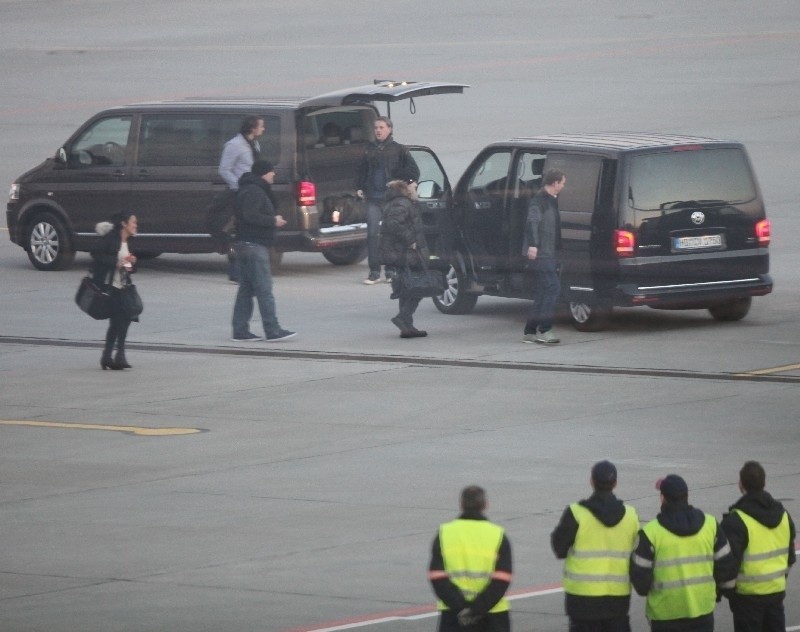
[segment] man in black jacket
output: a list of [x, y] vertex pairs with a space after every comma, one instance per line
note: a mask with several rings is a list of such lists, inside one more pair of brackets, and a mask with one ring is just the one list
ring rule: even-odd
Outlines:
[[[380, 282], [381, 266], [379, 248], [379, 233], [385, 192], [387, 183], [394, 180], [417, 181], [420, 173], [417, 165], [407, 148], [393, 140], [393, 122], [387, 117], [377, 117], [374, 126], [375, 141], [369, 144], [358, 167], [356, 179], [356, 193], [359, 198], [365, 198], [367, 203], [368, 253], [369, 276], [363, 283], [370, 285]], [[387, 274], [386, 282], [391, 281], [391, 274]]]
[[735, 632], [783, 632], [785, 628], [784, 602], [786, 579], [790, 567], [795, 563], [796, 557], [794, 542], [796, 534], [794, 523], [782, 504], [765, 491], [765, 470], [757, 461], [747, 461], [741, 469], [739, 475], [739, 490], [743, 495], [723, 517], [721, 525], [726, 534], [739, 570], [735, 589], [722, 592], [728, 599], [733, 616]]
[[529, 260], [534, 272], [534, 284], [533, 303], [525, 325], [523, 343], [557, 344], [561, 341], [552, 333], [552, 323], [556, 304], [561, 290], [557, 255], [561, 245], [561, 233], [560, 218], [557, 197], [566, 184], [566, 177], [561, 171], [552, 169], [545, 173], [542, 181], [543, 187], [530, 199], [524, 233], [522, 254]]
[[638, 542], [631, 558], [630, 575], [632, 584], [638, 594], [647, 597], [646, 611], [652, 632], [714, 632], [714, 611], [719, 590], [734, 583], [736, 575], [736, 563], [724, 532], [713, 517], [690, 505], [688, 501], [688, 486], [683, 478], [673, 473], [656, 482], [656, 488], [660, 491], [661, 512], [640, 530]]
[[634, 508], [626, 505], [613, 494], [617, 481], [617, 470], [613, 463], [604, 459], [592, 467], [590, 481], [593, 491], [590, 498], [572, 504], [565, 509], [559, 523], [551, 535], [551, 545], [557, 558], [566, 560], [564, 570], [565, 610], [570, 622], [569, 632], [630, 632], [629, 613], [630, 599], [629, 562], [639, 526], [638, 515]]
[[433, 544], [428, 578], [439, 601], [438, 607], [440, 611], [439, 632], [510, 632], [509, 604], [505, 596], [512, 579], [512, 566], [511, 547], [502, 527], [488, 521], [484, 514], [487, 505], [485, 491], [480, 487], [472, 485], [462, 489], [460, 505], [462, 512], [457, 519], [441, 525]]
[[233, 246], [240, 265], [240, 281], [234, 307], [232, 322], [234, 341], [252, 341], [264, 339], [249, 331], [249, 322], [253, 309], [253, 297], [257, 300], [267, 341], [272, 342], [282, 341], [294, 337], [296, 333], [280, 328], [276, 314], [269, 257], [269, 248], [273, 243], [275, 229], [286, 225], [285, 219], [276, 213], [276, 200], [271, 188], [275, 175], [274, 166], [267, 160], [255, 160], [250, 172], [241, 175], [236, 201], [236, 235]]

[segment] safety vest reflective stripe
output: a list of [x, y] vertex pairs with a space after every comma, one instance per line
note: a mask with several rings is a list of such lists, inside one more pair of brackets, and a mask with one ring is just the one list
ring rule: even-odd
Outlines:
[[654, 547], [653, 585], [647, 596], [646, 614], [650, 620], [657, 621], [699, 617], [713, 612], [716, 602], [716, 585], [713, 575], [717, 526], [716, 520], [711, 516], [705, 515], [704, 524], [696, 534], [689, 536], [679, 536], [664, 528], [656, 519], [646, 524], [643, 531]]
[[568, 552], [564, 565], [563, 582], [565, 592], [574, 595], [591, 597], [610, 596], [630, 596], [629, 563], [639, 525], [637, 514], [632, 507], [625, 507], [625, 513], [619, 523], [610, 527], [604, 524], [586, 507], [576, 502], [569, 506], [573, 516], [578, 525], [574, 543]]
[[[510, 573], [494, 570], [504, 535], [503, 528], [486, 520], [457, 519], [440, 526], [439, 539], [445, 570], [452, 583], [456, 585], [468, 601], [474, 600], [489, 584], [494, 578], [510, 582]], [[509, 601], [504, 597], [489, 611], [493, 613], [509, 611]], [[438, 606], [441, 611], [446, 609], [445, 604], [439, 600]]]
[[748, 545], [744, 553], [736, 583], [736, 592], [745, 595], [765, 595], [784, 592], [786, 587], [786, 575], [788, 571], [788, 562], [790, 531], [788, 515], [785, 511], [779, 524], [773, 528], [767, 527], [739, 509], [733, 509], [743, 521], [748, 533]]
[[628, 559], [629, 557], [629, 552], [608, 550], [590, 551], [576, 551], [570, 548], [569, 555], [575, 558], [590, 559], [617, 558]]

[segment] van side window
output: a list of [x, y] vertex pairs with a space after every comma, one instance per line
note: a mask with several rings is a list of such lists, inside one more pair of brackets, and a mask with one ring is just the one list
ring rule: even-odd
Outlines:
[[602, 160], [598, 156], [578, 155], [560, 155], [550, 153], [548, 157], [546, 169], [558, 169], [564, 173], [568, 183], [559, 195], [559, 209], [561, 213], [585, 213], [590, 214], [595, 210], [598, 192], [598, 182], [602, 164]]
[[132, 116], [105, 118], [96, 122], [81, 134], [77, 140], [68, 149], [68, 164], [73, 167], [104, 166], [119, 166], [125, 164], [130, 129]]
[[[138, 165], [144, 167], [214, 167], [218, 166], [224, 144], [238, 133], [243, 116], [223, 116], [214, 114], [182, 115], [159, 114], [143, 116], [139, 137]], [[280, 129], [277, 117], [265, 117], [266, 132], [259, 141], [262, 149], [262, 156], [278, 164]]]

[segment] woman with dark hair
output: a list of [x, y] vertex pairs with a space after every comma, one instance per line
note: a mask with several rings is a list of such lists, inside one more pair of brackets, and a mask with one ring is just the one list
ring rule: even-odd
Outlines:
[[[96, 225], [96, 232], [103, 237], [98, 248], [90, 253], [94, 261], [93, 270], [93, 281], [99, 287], [105, 288], [109, 292], [111, 307], [111, 314], [100, 364], [102, 369], [120, 370], [132, 367], [125, 358], [125, 342], [129, 326], [132, 321], [122, 305], [121, 290], [127, 282], [127, 276], [135, 271], [136, 257], [129, 251], [129, 238], [136, 235], [138, 228], [137, 217], [132, 213], [121, 213], [113, 217], [113, 223], [101, 222]], [[112, 359], [112, 353], [116, 345], [116, 354]]]
[[[416, 206], [417, 199], [416, 182], [410, 178], [403, 180], [393, 180], [386, 185], [385, 202], [380, 229], [380, 247], [381, 261], [391, 272], [393, 268], [396, 272], [405, 267], [417, 269], [430, 257], [424, 235], [422, 221]], [[390, 320], [400, 331], [400, 338], [414, 338], [427, 336], [427, 332], [413, 326], [413, 316], [422, 298], [404, 297], [400, 291], [400, 275], [395, 273], [392, 277], [392, 298], [399, 298], [399, 314]]]

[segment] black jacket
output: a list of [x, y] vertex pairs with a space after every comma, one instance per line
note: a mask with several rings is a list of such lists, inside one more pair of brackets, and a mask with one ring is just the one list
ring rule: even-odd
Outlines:
[[[669, 500], [663, 504], [657, 519], [661, 526], [678, 536], [690, 536], [699, 532], [705, 523], [705, 515], [702, 511], [691, 506], [685, 501], [675, 501]], [[653, 567], [652, 563], [656, 556], [654, 548], [644, 531], [640, 529], [638, 544], [631, 559], [630, 572], [632, 584], [638, 594], [645, 597], [653, 586]], [[717, 524], [714, 553], [713, 575], [718, 587], [735, 579], [738, 571], [738, 566], [732, 554], [724, 531]], [[637, 564], [637, 559], [643, 561]]]
[[[381, 262], [386, 265], [402, 267], [409, 266], [413, 268], [421, 266], [420, 255], [426, 262], [429, 256], [422, 221], [415, 202], [405, 195], [389, 187], [386, 192], [386, 203], [383, 210], [380, 232], [380, 248]], [[416, 252], [410, 248], [412, 244], [416, 244]]]
[[[569, 617], [582, 620], [601, 620], [628, 615], [630, 603], [630, 596], [609, 596], [589, 597], [565, 593], [565, 611]], [[609, 527], [617, 525], [625, 515], [625, 504], [611, 492], [594, 492], [590, 498], [582, 500], [578, 503], [587, 508], [600, 522]], [[565, 559], [577, 536], [578, 524], [569, 506], [564, 511], [558, 524], [551, 535], [551, 545], [557, 559]]]
[[[730, 512], [723, 515], [721, 526], [727, 537], [738, 569], [741, 564], [744, 552], [747, 548], [749, 543], [749, 535], [746, 527], [740, 516], [732, 510], [737, 509], [747, 514], [766, 527], [771, 528], [777, 527], [786, 512], [782, 504], [765, 491], [744, 494], [735, 504], [730, 507]], [[794, 542], [796, 535], [795, 525], [789, 515], [790, 534], [787, 544], [789, 548], [788, 561], [789, 568], [796, 562], [796, 556]], [[746, 598], [764, 601], [782, 600], [785, 593], [781, 592], [774, 595], [767, 595], [749, 596]], [[723, 594], [729, 598], [735, 591], [727, 589]]]
[[[97, 247], [89, 253], [93, 260], [91, 273], [93, 282], [99, 287], [108, 287], [112, 284], [115, 271], [117, 267], [121, 242], [120, 232], [113, 229], [110, 222], [102, 222], [97, 224], [95, 229], [102, 237]], [[133, 251], [132, 245], [133, 237], [128, 239], [128, 247], [131, 252]], [[135, 272], [135, 265], [129, 272]]]
[[543, 186], [531, 199], [528, 206], [528, 210], [523, 239], [522, 255], [526, 257], [529, 246], [538, 248], [537, 258], [555, 258], [557, 253], [561, 246], [561, 232], [560, 217], [557, 198], [551, 196]]
[[417, 180], [420, 174], [419, 169], [409, 151], [405, 146], [398, 143], [391, 136], [382, 143], [371, 142], [365, 152], [358, 167], [355, 186], [356, 190], [362, 190], [366, 198], [375, 201], [383, 200], [385, 186], [389, 181], [397, 179], [409, 180]]
[[242, 175], [239, 180], [239, 189], [237, 193], [235, 209], [236, 223], [236, 241], [240, 241], [256, 243], [269, 247], [273, 244], [276, 224], [276, 208], [273, 194], [270, 185], [261, 178], [249, 172]]

